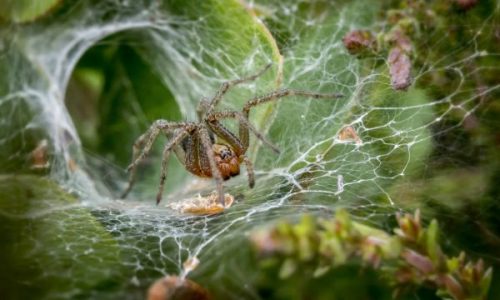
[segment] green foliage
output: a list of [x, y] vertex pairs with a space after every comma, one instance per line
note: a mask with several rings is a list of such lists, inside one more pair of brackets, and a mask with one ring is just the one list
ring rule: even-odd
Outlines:
[[[437, 221], [433, 219], [428, 228], [422, 227], [418, 210], [414, 215], [397, 216], [398, 227], [394, 229], [394, 236], [353, 220], [345, 210], [338, 210], [334, 219], [315, 218], [305, 215], [297, 225], [283, 222], [273, 227], [254, 232], [250, 237], [257, 252], [263, 261], [262, 265], [280, 264], [280, 278], [286, 278], [299, 271], [300, 276], [320, 277], [331, 269], [344, 265], [357, 264], [361, 266], [367, 266], [380, 270], [379, 274], [388, 280], [394, 290], [393, 296], [398, 297], [404, 292], [424, 284], [433, 286], [441, 298], [466, 299], [486, 299], [492, 276], [492, 267], [486, 269], [481, 259], [475, 263], [466, 261], [464, 252], [456, 257], [448, 257], [442, 252], [438, 238], [440, 232]], [[321, 290], [329, 290], [331, 286], [323, 286]], [[330, 290], [334, 296], [334, 290]]]
[[0, 20], [3, 19], [6, 21], [10, 21], [18, 23], [22, 23], [26, 22], [33, 21], [43, 16], [48, 13], [59, 5], [63, 0], [39, 0], [34, 3], [30, 0], [2, 0], [0, 3], [1, 10], [0, 11]]
[[94, 217], [87, 208], [81, 206], [76, 198], [64, 191], [53, 181], [30, 175], [18, 176], [10, 176], [2, 175], [0, 179], [0, 235], [2, 239], [0, 246], [0, 263], [2, 267], [0, 274], [0, 291], [5, 299], [50, 298], [63, 296], [68, 297], [82, 297], [87, 298], [98, 291], [108, 292], [122, 285], [117, 276], [123, 272], [118, 244]]

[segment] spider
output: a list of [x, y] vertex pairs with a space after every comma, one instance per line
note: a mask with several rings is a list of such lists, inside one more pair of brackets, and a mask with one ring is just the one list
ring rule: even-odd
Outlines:
[[[132, 161], [126, 170], [130, 173], [127, 187], [122, 195], [122, 199], [128, 195], [135, 181], [135, 172], [138, 165], [149, 153], [154, 142], [160, 133], [164, 133], [169, 139], [164, 148], [162, 157], [160, 181], [158, 192], [156, 198], [156, 204], [160, 204], [167, 175], [167, 163], [172, 150], [188, 171], [197, 176], [215, 179], [219, 203], [224, 206], [223, 181], [239, 175], [242, 162], [246, 165], [249, 187], [253, 188], [255, 184], [255, 177], [252, 163], [245, 155], [249, 145], [249, 138], [250, 132], [275, 152], [280, 153], [279, 149], [266, 139], [249, 121], [250, 108], [289, 96], [304, 96], [316, 99], [325, 98], [338, 98], [343, 96], [339, 94], [321, 94], [305, 91], [286, 89], [277, 90], [248, 100], [241, 111], [216, 111], [217, 106], [230, 88], [242, 83], [253, 81], [267, 71], [273, 64], [268, 64], [265, 68], [251, 76], [230, 81], [224, 82], [212, 98], [202, 98], [197, 109], [199, 122], [173, 122], [161, 119], [154, 122], [145, 133], [138, 138], [133, 145], [133, 154]], [[222, 119], [236, 119], [239, 124], [239, 132], [237, 136], [221, 124]]]

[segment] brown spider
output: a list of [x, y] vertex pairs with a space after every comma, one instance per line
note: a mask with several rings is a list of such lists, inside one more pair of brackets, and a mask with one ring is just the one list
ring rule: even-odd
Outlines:
[[[262, 70], [256, 74], [245, 78], [224, 82], [212, 99], [202, 98], [197, 109], [199, 122], [172, 122], [165, 120], [156, 120], [145, 133], [136, 140], [133, 146], [133, 155], [132, 162], [127, 169], [130, 173], [128, 185], [121, 198], [125, 198], [130, 191], [135, 181], [135, 171], [137, 166], [149, 153], [155, 140], [162, 131], [169, 139], [163, 151], [161, 172], [159, 189], [156, 200], [157, 204], [161, 201], [164, 185], [167, 175], [167, 162], [172, 149], [188, 171], [199, 177], [214, 178], [216, 182], [219, 201], [224, 206], [223, 181], [240, 174], [240, 164], [245, 163], [249, 180], [250, 189], [254, 186], [255, 182], [252, 162], [245, 155], [249, 145], [249, 135], [250, 131], [259, 139], [279, 154], [279, 149], [270, 142], [249, 123], [249, 112], [252, 107], [288, 96], [303, 96], [315, 98], [340, 98], [341, 94], [320, 94], [304, 91], [285, 89], [274, 91], [265, 95], [256, 97], [247, 101], [241, 112], [237, 111], [214, 111], [218, 104], [230, 88], [238, 84], [255, 80], [271, 67], [270, 63]], [[221, 124], [220, 120], [231, 118], [239, 121], [239, 133], [238, 137]]]

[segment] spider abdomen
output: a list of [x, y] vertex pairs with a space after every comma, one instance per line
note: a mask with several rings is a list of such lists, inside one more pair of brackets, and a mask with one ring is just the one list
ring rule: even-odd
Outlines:
[[201, 144], [200, 137], [196, 134], [190, 134], [181, 142], [181, 146], [184, 151], [184, 164], [187, 170], [193, 174], [202, 177], [212, 177], [211, 170], [209, 163], [209, 160]]

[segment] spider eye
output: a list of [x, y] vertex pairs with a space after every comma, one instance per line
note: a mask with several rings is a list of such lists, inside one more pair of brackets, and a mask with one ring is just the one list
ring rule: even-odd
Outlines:
[[223, 159], [225, 159], [231, 156], [231, 151], [229, 149], [225, 149], [220, 152], [220, 157]]

